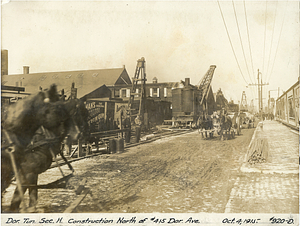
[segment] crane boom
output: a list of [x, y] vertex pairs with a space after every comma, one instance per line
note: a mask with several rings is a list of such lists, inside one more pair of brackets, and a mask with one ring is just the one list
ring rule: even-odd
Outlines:
[[200, 97], [199, 99], [200, 103], [200, 107], [203, 104], [209, 91], [210, 86], [216, 65], [211, 65], [209, 69], [200, 82], [200, 86], [199, 84], [198, 88], [200, 92]]

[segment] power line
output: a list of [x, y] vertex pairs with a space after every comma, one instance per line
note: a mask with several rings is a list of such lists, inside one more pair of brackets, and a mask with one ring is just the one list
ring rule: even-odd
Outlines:
[[277, 54], [280, 40], [282, 32], [284, 22], [286, 14], [287, 5], [288, 1], [287, 0], [284, 13], [284, 17], [282, 23], [280, 32], [278, 41], [276, 50], [274, 59], [271, 71], [269, 76], [268, 81], [268, 83], [271, 77], [271, 75], [273, 71], [274, 66], [276, 59]]
[[249, 72], [247, 61], [246, 59], [244, 50], [241, 36], [239, 26], [237, 17], [235, 8], [233, 0], [232, 1], [233, 8], [234, 10], [235, 18], [238, 30], [239, 37], [241, 45], [244, 58], [246, 66], [248, 73], [248, 75], [250, 79], [251, 83], [253, 83]]
[[246, 84], [248, 84], [242, 72], [236, 56], [232, 43], [230, 37], [226, 24], [222, 11], [222, 9], [221, 9], [219, 1], [217, 1], [221, 14], [224, 24], [226, 30], [230, 43], [232, 50], [234, 54], [235, 59], [238, 65], [238, 67], [244, 80]]
[[263, 65], [262, 68], [264, 73], [264, 66], [265, 54], [265, 50], [266, 36], [266, 26], [267, 28], [266, 24], [267, 12], [267, 4], [268, 0], [266, 0], [265, 16], [265, 25], [264, 38], [264, 42], [263, 57]]
[[252, 70], [253, 76], [255, 76], [254, 73], [253, 59], [252, 54], [250, 40], [250, 38], [248, 24], [246, 9], [245, 0], [244, 1], [244, 8], [245, 16], [247, 31], [248, 41], [250, 53], [250, 57], [252, 66]]
[[276, 3], [276, 7], [274, 20], [273, 25], [272, 34], [271, 43], [269, 55], [268, 62], [266, 77], [267, 78], [268, 78], [268, 74], [270, 61], [271, 51], [272, 53], [273, 38], [274, 32], [275, 28], [274, 30], [276, 20], [277, 12], [278, 0]]

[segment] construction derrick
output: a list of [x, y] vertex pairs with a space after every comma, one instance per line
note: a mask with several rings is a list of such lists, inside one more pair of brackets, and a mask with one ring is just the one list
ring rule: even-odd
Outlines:
[[208, 108], [207, 105], [207, 98], [209, 91], [211, 83], [216, 65], [211, 65], [209, 69], [202, 79], [201, 79], [199, 87], [198, 85], [199, 92], [199, 96], [200, 108], [201, 106], [203, 111], [205, 110], [206, 112]]
[[[133, 119], [131, 118], [138, 116], [141, 118], [145, 112], [145, 108], [146, 90], [145, 84], [146, 84], [145, 62], [145, 61], [144, 57], [143, 57], [137, 61], [137, 64], [134, 76], [132, 79], [132, 87], [130, 91], [130, 97], [128, 103], [128, 109], [131, 121]], [[134, 104], [134, 98], [139, 96], [139, 100], [140, 100], [138, 105]]]
[[248, 111], [248, 109], [246, 95], [245, 91], [243, 91], [242, 96], [241, 102], [240, 105], [240, 111]]

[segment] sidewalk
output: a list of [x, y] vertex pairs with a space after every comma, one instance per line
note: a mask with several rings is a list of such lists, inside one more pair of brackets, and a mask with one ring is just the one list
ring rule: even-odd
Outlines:
[[252, 139], [261, 138], [266, 138], [269, 145], [267, 161], [265, 163], [249, 164], [247, 161], [249, 157], [249, 153], [246, 154], [243, 165], [230, 193], [230, 197], [225, 210], [226, 213], [299, 213], [299, 137], [298, 133], [276, 121], [264, 121], [262, 130], [258, 125]]

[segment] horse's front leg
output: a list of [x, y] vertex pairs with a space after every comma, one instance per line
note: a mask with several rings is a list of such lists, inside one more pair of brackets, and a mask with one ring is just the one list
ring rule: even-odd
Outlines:
[[[27, 189], [28, 188], [24, 186], [20, 186], [22, 187], [22, 194], [19, 193], [19, 191], [18, 187], [16, 187], [11, 201], [10, 210], [12, 212], [19, 212], [19, 208], [22, 201], [23, 201], [22, 198], [23, 198], [25, 193]], [[24, 176], [19, 170], [20, 181], [21, 179], [21, 184], [26, 184], [26, 181]]]
[[33, 173], [31, 173], [27, 175], [27, 180], [31, 186], [29, 188], [29, 204], [30, 212], [35, 212], [38, 198], [38, 192], [37, 185], [38, 175]]
[[223, 135], [223, 129], [221, 127], [220, 134], [220, 140], [224, 141], [222, 140], [224, 140]]

